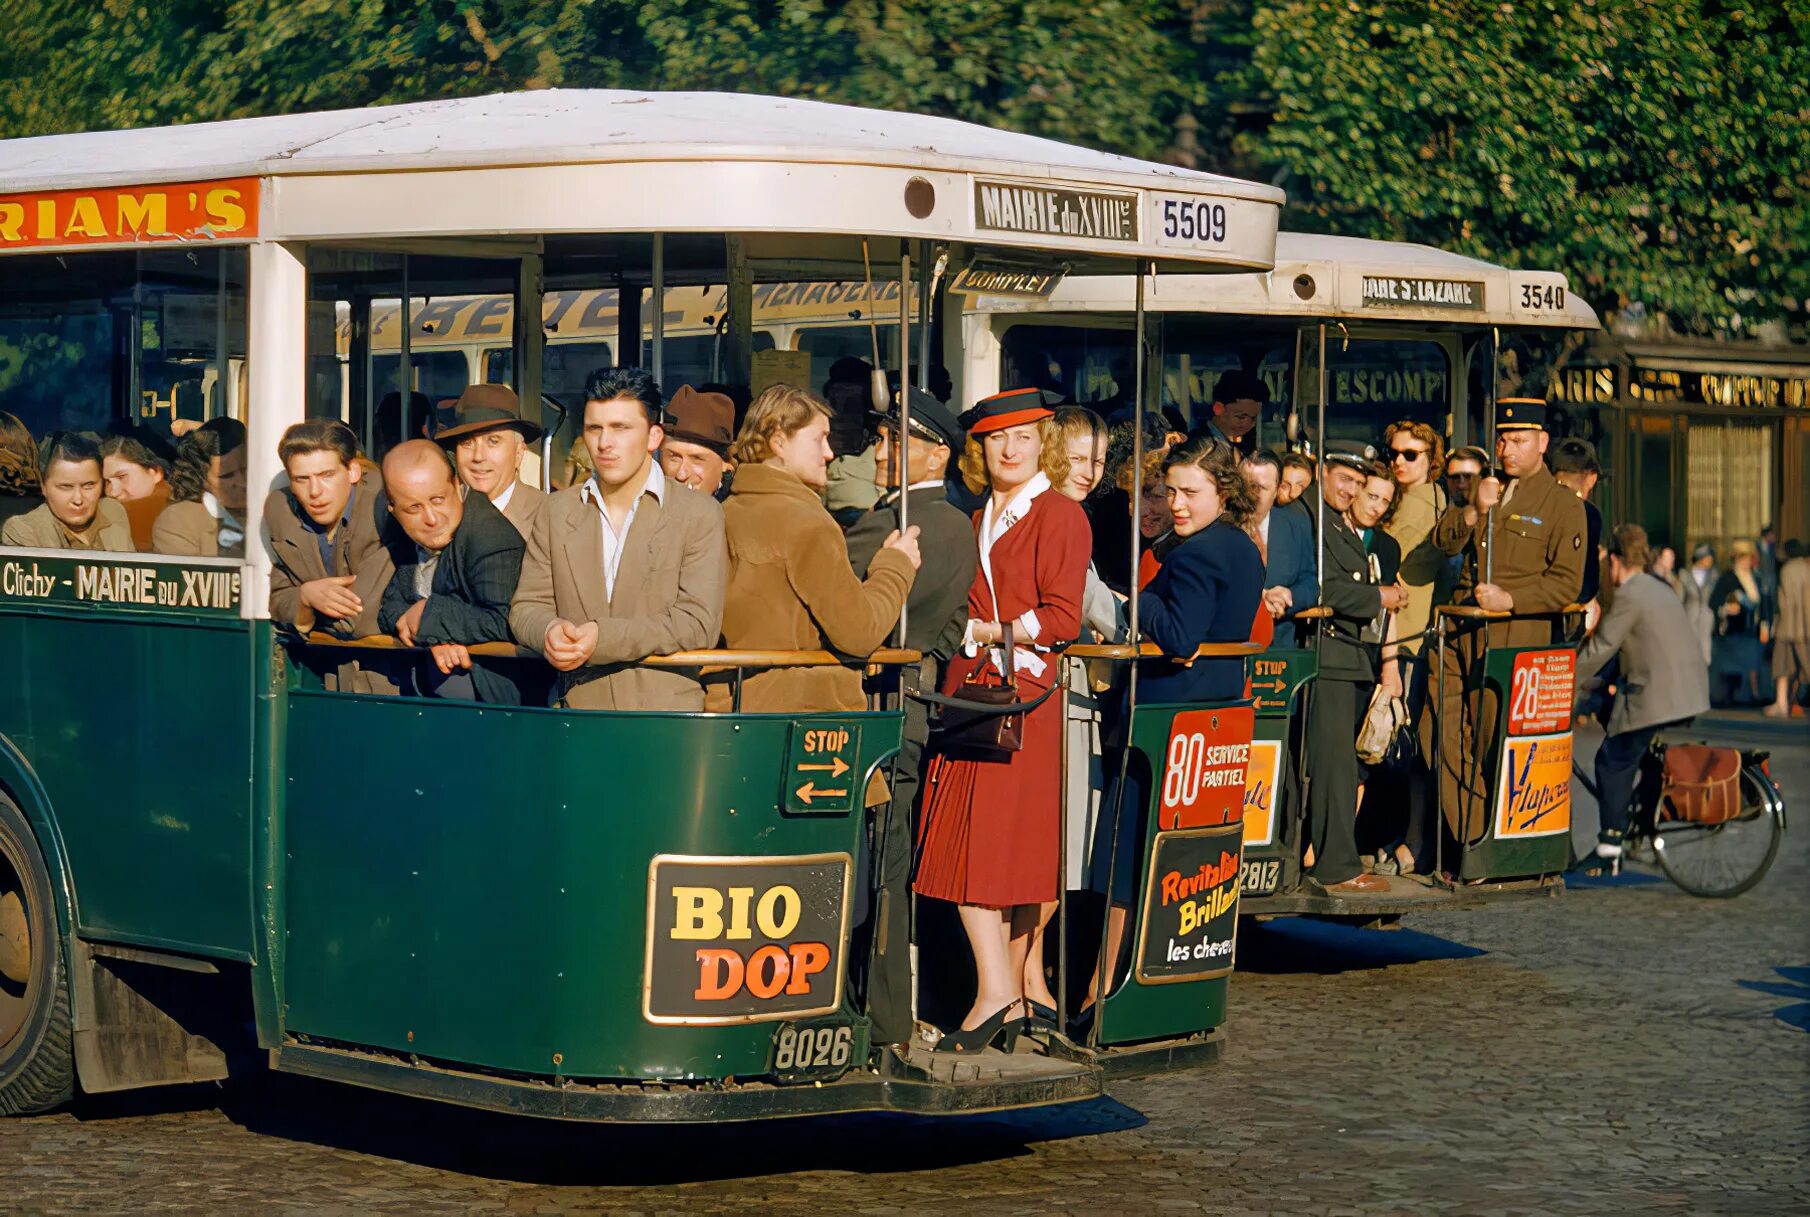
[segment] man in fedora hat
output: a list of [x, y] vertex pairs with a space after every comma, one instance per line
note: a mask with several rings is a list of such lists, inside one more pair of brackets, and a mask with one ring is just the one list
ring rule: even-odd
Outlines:
[[[1434, 543], [1447, 554], [1464, 556], [1455, 603], [1515, 614], [1521, 619], [1491, 622], [1448, 637], [1438, 701], [1443, 772], [1439, 775], [1441, 803], [1450, 832], [1461, 841], [1475, 839], [1485, 822], [1489, 800], [1490, 754], [1496, 742], [1499, 691], [1483, 679], [1486, 647], [1537, 647], [1563, 641], [1569, 626], [1558, 614], [1580, 596], [1586, 560], [1587, 522], [1583, 500], [1556, 480], [1547, 467], [1546, 402], [1532, 398], [1502, 398], [1496, 405], [1496, 456], [1508, 479], [1484, 476], [1468, 504], [1450, 506], [1434, 528]], [[1423, 746], [1431, 756], [1432, 715], [1423, 716]]]
[[507, 385], [475, 384], [468, 386], [456, 400], [436, 407], [432, 438], [452, 453], [461, 481], [471, 489], [485, 495], [525, 539], [547, 495], [520, 479], [520, 470], [529, 446], [545, 433], [539, 425], [522, 417], [516, 395]]
[[734, 465], [726, 458], [734, 436], [734, 402], [725, 394], [699, 391], [686, 384], [673, 394], [666, 407], [668, 421], [660, 448], [660, 462], [666, 477], [721, 501], [728, 495], [727, 477]]
[[[877, 427], [876, 466], [881, 493], [876, 505], [853, 522], [845, 537], [855, 575], [866, 579], [870, 562], [900, 525], [898, 488], [901, 459], [908, 481], [907, 523], [919, 530], [919, 551], [924, 558], [906, 601], [907, 630], [903, 645], [924, 655], [917, 668], [903, 674], [907, 689], [937, 690], [941, 666], [960, 649], [967, 622], [967, 597], [979, 565], [974, 525], [947, 497], [945, 475], [954, 454], [963, 448], [966, 436], [949, 407], [932, 395], [911, 386], [908, 435], [901, 435], [897, 391], [891, 411], [868, 416]], [[913, 855], [912, 811], [920, 788], [921, 764], [929, 733], [927, 706], [910, 697], [904, 701], [905, 721], [890, 805], [876, 810], [886, 818], [877, 826], [879, 894], [874, 914], [882, 926], [868, 970], [867, 1000], [874, 1044], [894, 1044], [909, 1041], [913, 1030], [911, 997], [909, 884]]]

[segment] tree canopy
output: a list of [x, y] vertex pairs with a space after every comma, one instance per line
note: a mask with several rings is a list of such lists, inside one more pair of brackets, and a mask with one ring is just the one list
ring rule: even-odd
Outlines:
[[1500, 261], [1564, 270], [1599, 308], [1639, 301], [1692, 326], [1738, 330], [1772, 317], [1802, 319], [1810, 286], [1810, 102], [1810, 0], [1434, 0], [1409, 6], [1384, 0], [346, 0], [11, 1], [11, 69], [0, 85], [0, 137], [195, 121], [559, 86], [754, 91], [948, 115], [1123, 152], [1277, 181], [1289, 191], [1288, 226], [1430, 243]]

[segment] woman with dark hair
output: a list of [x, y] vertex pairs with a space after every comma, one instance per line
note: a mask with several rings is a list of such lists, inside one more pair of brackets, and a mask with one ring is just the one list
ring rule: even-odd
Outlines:
[[158, 517], [151, 536], [155, 552], [172, 555], [243, 557], [245, 545], [246, 479], [246, 432], [243, 424], [229, 417], [214, 418], [185, 435], [180, 441], [171, 475], [171, 502]]
[[171, 498], [168, 459], [138, 437], [130, 434], [114, 434], [102, 439], [103, 477], [107, 496], [122, 505], [130, 523], [135, 549], [150, 552], [155, 523]]
[[31, 512], [43, 503], [40, 487], [37, 447], [30, 432], [16, 416], [0, 410], [0, 522]]
[[45, 501], [31, 512], [8, 519], [0, 529], [0, 543], [27, 548], [124, 552], [133, 548], [123, 508], [103, 495], [99, 437], [87, 432], [61, 432], [48, 437], [39, 450], [39, 483]]
[[[1030, 1010], [1025, 980], [1029, 948], [1042, 905], [1058, 898], [1061, 841], [1060, 817], [1063, 777], [1058, 770], [1063, 725], [1060, 701], [1052, 697], [1023, 715], [1021, 750], [997, 755], [949, 751], [935, 758], [926, 783], [916, 891], [956, 905], [977, 966], [976, 996], [960, 1027], [939, 1044], [940, 1051], [979, 1052], [1004, 1031], [1009, 1040]], [[1052, 396], [1035, 389], [1007, 392], [985, 399], [959, 419], [970, 434], [959, 463], [967, 488], [988, 498], [976, 517], [980, 570], [969, 593], [963, 652], [950, 663], [943, 692], [958, 697], [967, 682], [995, 686], [1013, 682], [1020, 702], [1036, 701], [1060, 676], [1055, 648], [1077, 639], [1090, 546], [1090, 529], [1081, 507], [1054, 489], [1069, 474], [1069, 461], [1052, 424]]]
[[[1245, 696], [1245, 662], [1241, 656], [1192, 658], [1201, 645], [1248, 642], [1261, 608], [1265, 564], [1248, 530], [1256, 515], [1257, 501], [1239, 468], [1237, 450], [1208, 433], [1188, 440], [1167, 452], [1161, 470], [1176, 542], [1138, 597], [1138, 633], [1161, 649], [1162, 657], [1139, 661], [1138, 703], [1149, 705], [1232, 701]], [[1096, 876], [1095, 886], [1110, 893], [1105, 960], [1115, 969], [1124, 944], [1148, 798], [1147, 777], [1134, 767], [1127, 769], [1123, 795], [1105, 804], [1118, 807], [1122, 818], [1115, 835], [1109, 817], [1102, 817], [1094, 848], [1097, 870], [1111, 870]], [[1087, 1003], [1078, 1014], [1074, 1033], [1085, 1035], [1101, 986], [1095, 975]]]

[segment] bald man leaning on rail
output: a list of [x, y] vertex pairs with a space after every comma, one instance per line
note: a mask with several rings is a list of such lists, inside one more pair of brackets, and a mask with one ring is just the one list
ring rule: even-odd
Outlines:
[[484, 494], [471, 492], [457, 477], [450, 454], [430, 441], [412, 440], [398, 445], [385, 457], [382, 468], [389, 509], [415, 548], [411, 560], [404, 554], [383, 596], [379, 626], [406, 646], [430, 648], [430, 654], [406, 666], [403, 692], [419, 696], [454, 698], [501, 704], [522, 704], [523, 694], [513, 679], [498, 668], [474, 663], [468, 647], [481, 643], [510, 641], [508, 611], [519, 580], [525, 547], [521, 534]]

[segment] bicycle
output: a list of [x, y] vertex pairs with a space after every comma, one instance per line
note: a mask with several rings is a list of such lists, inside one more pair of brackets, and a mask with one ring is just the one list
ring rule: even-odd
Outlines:
[[[1752, 888], [1766, 874], [1776, 856], [1786, 823], [1784, 799], [1769, 770], [1768, 750], [1666, 744], [1655, 739], [1641, 762], [1621, 858], [1605, 862], [1611, 874], [1618, 873], [1623, 860], [1658, 866], [1673, 883], [1688, 894], [1702, 898], [1732, 898]], [[1735, 805], [1699, 796], [1700, 782], [1685, 786], [1667, 778], [1666, 759], [1671, 747], [1703, 748], [1706, 765], [1738, 756], [1738, 770], [1732, 778], [1721, 779], [1734, 785]], [[1574, 763], [1574, 776], [1593, 797], [1601, 798], [1592, 779]]]

